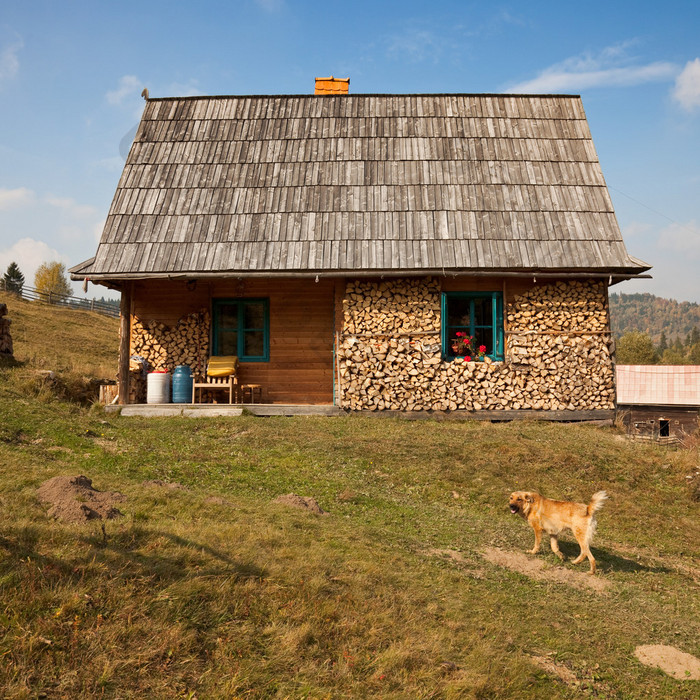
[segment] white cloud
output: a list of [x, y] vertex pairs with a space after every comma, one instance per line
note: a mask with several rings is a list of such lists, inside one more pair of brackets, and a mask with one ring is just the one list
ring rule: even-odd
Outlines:
[[10, 247], [0, 251], [0, 272], [4, 273], [8, 266], [14, 261], [24, 276], [26, 286], [34, 286], [34, 279], [36, 271], [40, 265], [46, 262], [62, 262], [68, 267], [69, 259], [45, 243], [31, 238], [24, 238], [17, 241]]
[[19, 60], [18, 55], [23, 47], [23, 42], [18, 39], [7, 46], [0, 50], [0, 83], [13, 79], [17, 74], [19, 70]]
[[284, 6], [284, 0], [255, 0], [257, 5], [265, 11], [269, 13], [274, 13], [280, 11]]
[[97, 213], [96, 209], [89, 205], [83, 205], [79, 204], [70, 198], [62, 198], [51, 196], [47, 196], [45, 202], [53, 207], [57, 208], [72, 218], [85, 218], [94, 217]]
[[674, 223], [662, 230], [660, 234], [658, 243], [661, 248], [677, 252], [681, 254], [685, 260], [691, 259], [695, 260], [700, 258], [700, 223], [694, 220], [692, 220], [684, 224], [680, 223]]
[[197, 85], [197, 79], [192, 79], [186, 83], [172, 83], [168, 86], [166, 94], [179, 97], [196, 96], [202, 96], [203, 94], [202, 90]]
[[429, 30], [414, 28], [408, 28], [402, 33], [390, 37], [387, 52], [389, 57], [413, 63], [431, 60], [436, 64], [442, 54], [445, 43], [444, 37], [439, 37]]
[[626, 240], [643, 236], [649, 233], [653, 230], [652, 226], [646, 223], [632, 221], [622, 228], [623, 239]]
[[587, 88], [631, 86], [651, 82], [670, 81], [678, 74], [678, 66], [672, 63], [662, 61], [639, 65], [630, 63], [627, 53], [630, 42], [605, 48], [597, 54], [586, 53], [566, 59], [543, 70], [536, 78], [510, 86], [504, 91], [510, 93], [550, 93], [580, 91]]
[[700, 57], [688, 62], [682, 71], [678, 76], [672, 94], [673, 98], [686, 110], [691, 111], [695, 108], [700, 107]]
[[13, 189], [0, 189], [0, 211], [24, 207], [33, 203], [36, 198], [35, 193], [29, 189], [21, 187]]
[[120, 79], [118, 89], [110, 91], [106, 94], [106, 98], [109, 103], [115, 105], [122, 105], [126, 99], [130, 97], [139, 95], [143, 89], [142, 83], [138, 77], [131, 75], [126, 75]]

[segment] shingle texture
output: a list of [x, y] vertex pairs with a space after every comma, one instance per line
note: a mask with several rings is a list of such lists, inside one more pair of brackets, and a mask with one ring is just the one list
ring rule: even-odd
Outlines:
[[617, 396], [618, 404], [635, 405], [700, 406], [700, 366], [640, 365], [617, 365], [616, 370]]
[[71, 270], [74, 274], [108, 278], [170, 274], [414, 271], [580, 270], [637, 274], [649, 267], [627, 254], [578, 96], [405, 95], [350, 95], [346, 96], [256, 96], [149, 99], [114, 198], [95, 258]]

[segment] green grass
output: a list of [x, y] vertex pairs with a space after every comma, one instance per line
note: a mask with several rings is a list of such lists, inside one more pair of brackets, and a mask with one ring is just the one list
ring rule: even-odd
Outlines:
[[[30, 381], [36, 368], [56, 369], [61, 376], [105, 376], [117, 356], [92, 349], [94, 324], [77, 325], [71, 347], [83, 347], [84, 359], [42, 349], [27, 320], [34, 310], [10, 307], [18, 365], [0, 368], [0, 696], [11, 698], [59, 697], [166, 698], [572, 698], [689, 698], [697, 691], [697, 682], [674, 680], [634, 659], [635, 646], [662, 642], [699, 656], [697, 629], [700, 531], [695, 481], [687, 479], [699, 466], [698, 447], [677, 451], [626, 442], [615, 428], [557, 424], [408, 421], [359, 417], [323, 418], [144, 419], [116, 417], [69, 395]], [[593, 548], [607, 593], [532, 578], [489, 563], [481, 554], [490, 546], [520, 552], [532, 546], [532, 530], [506, 510], [509, 491], [533, 488], [553, 497], [586, 500], [601, 487], [609, 491]], [[57, 474], [86, 474], [98, 489], [124, 492], [123, 519], [106, 522], [106, 539], [98, 523], [65, 524], [49, 520], [35, 493], [40, 483]], [[316, 498], [329, 515], [314, 516], [273, 503], [274, 497], [291, 492]], [[544, 656], [577, 680], [565, 682], [532, 661]], [[587, 565], [561, 564], [544, 546], [540, 557], [550, 567], [585, 572]], [[183, 485], [179, 490], [142, 484], [154, 478]], [[570, 557], [578, 552], [572, 538], [565, 538], [561, 549]], [[70, 327], [70, 317], [55, 326]]]

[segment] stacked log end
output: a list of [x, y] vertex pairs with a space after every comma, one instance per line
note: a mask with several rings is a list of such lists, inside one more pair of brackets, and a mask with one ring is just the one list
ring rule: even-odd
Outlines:
[[196, 375], [203, 375], [209, 356], [210, 316], [208, 311], [204, 310], [181, 317], [176, 325], [172, 326], [153, 320], [145, 320], [134, 317], [131, 324], [130, 403], [140, 403], [145, 400], [146, 386], [144, 367], [149, 371], [173, 370], [179, 365], [188, 365]]
[[527, 293], [514, 297], [507, 305], [506, 355], [503, 362], [479, 362], [447, 361], [442, 354], [440, 328], [440, 287], [437, 280], [400, 279], [380, 282], [355, 281], [348, 283], [344, 302], [343, 327], [339, 347], [338, 374], [341, 406], [354, 410], [575, 410], [609, 409], [614, 407], [614, 374], [610, 348], [606, 288], [599, 282], [563, 282], [535, 287]]
[[11, 358], [13, 357], [13, 343], [10, 331], [11, 321], [10, 319], [6, 318], [7, 310], [7, 305], [4, 303], [0, 303], [0, 355]]

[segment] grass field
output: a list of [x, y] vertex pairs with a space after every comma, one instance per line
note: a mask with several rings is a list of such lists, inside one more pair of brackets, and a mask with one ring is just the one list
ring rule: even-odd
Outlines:
[[[85, 400], [88, 379], [115, 375], [118, 323], [112, 319], [2, 298], [8, 304], [17, 361], [0, 368], [0, 696], [10, 698], [371, 698], [695, 698], [700, 691], [699, 681], [675, 679], [636, 660], [636, 646], [662, 643], [700, 657], [699, 452], [697, 446], [675, 450], [627, 442], [617, 429], [581, 425], [416, 421], [360, 417], [320, 418], [139, 419], [109, 415]], [[559, 563], [545, 543], [539, 556], [523, 554], [532, 544], [532, 530], [506, 509], [509, 491], [528, 488], [556, 498], [587, 500], [596, 489], [609, 491], [592, 548], [600, 568], [593, 587], [585, 564]], [[70, 525], [49, 518], [36, 489], [52, 476], [82, 474], [98, 489], [124, 493], [121, 519]], [[274, 503], [276, 496], [291, 493], [314, 497], [328, 515], [316, 515]], [[579, 550], [572, 537], [563, 537], [562, 550], [571, 559]], [[50, 383], [39, 370], [53, 370], [58, 378]]]

